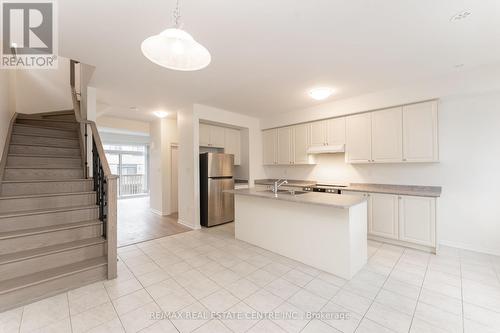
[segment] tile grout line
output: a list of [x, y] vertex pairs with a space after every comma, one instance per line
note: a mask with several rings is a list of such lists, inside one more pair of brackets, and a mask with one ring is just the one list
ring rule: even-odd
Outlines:
[[73, 331], [72, 320], [71, 315], [71, 311], [69, 299], [69, 292], [66, 292], [66, 299], [68, 303], [68, 312], [70, 324], [70, 329], [72, 333]]
[[[405, 247], [398, 258], [398, 259], [391, 269], [384, 282], [380, 287], [377, 293], [371, 302], [370, 305], [361, 318], [359, 322], [354, 331], [355, 332], [357, 331], [362, 322], [366, 315], [369, 311], [374, 303], [378, 295], [379, 295], [387, 281], [397, 265], [400, 261], [403, 255], [406, 251]], [[382, 243], [382, 244], [372, 256], [373, 257], [381, 248], [386, 243]], [[384, 327], [386, 327], [380, 324], [378, 324]]]
[[460, 271], [461, 297], [462, 318], [462, 332], [465, 332], [465, 322], [464, 303], [463, 286], [463, 282], [462, 263], [462, 257], [460, 251], [459, 252], [459, 265]]
[[111, 298], [107, 289], [104, 285], [104, 283], [103, 282], [103, 287], [107, 294], [110, 301], [111, 305], [112, 306], [123, 329], [125, 332], [125, 326], [124, 326], [119, 314], [118, 313], [112, 299]]
[[18, 333], [20, 333], [21, 332], [21, 328], [24, 316], [25, 306], [22, 307], [21, 318], [19, 324]]
[[429, 267], [431, 258], [430, 255], [427, 259], [427, 263], [426, 268], [422, 282], [416, 302], [412, 317], [410, 322], [410, 326], [408, 330], [408, 332], [410, 332], [412, 327], [419, 301], [422, 291], [423, 290], [425, 281]]
[[[124, 260], [122, 260], [123, 263], [129, 271], [138, 282], [141, 286], [144, 291], [150, 296], [153, 301], [158, 307], [160, 309], [163, 311], [162, 307], [158, 304], [156, 300], [150, 293], [143, 284], [137, 277], [136, 275], [130, 268]], [[139, 247], [137, 247], [139, 251], [140, 251], [150, 259], [157, 265], [155, 261], [146, 253]], [[177, 331], [177, 332], [181, 332], [179, 330], [169, 318], [168, 320]], [[125, 327], [122, 322], [119, 314], [117, 312], [117, 315], [125, 331]], [[140, 330], [153, 326], [157, 323], [154, 323], [150, 325]], [[131, 294], [134, 292], [132, 292], [125, 295], [118, 297], [120, 298]], [[170, 274], [166, 273], [172, 278], [173, 278]], [[136, 309], [129, 311], [131, 312], [137, 309], [136, 307]], [[165, 281], [164, 279], [163, 281], [159, 281], [161, 282]], [[114, 308], [114, 305], [112, 301], [113, 306]], [[182, 284], [181, 287], [183, 288]]]

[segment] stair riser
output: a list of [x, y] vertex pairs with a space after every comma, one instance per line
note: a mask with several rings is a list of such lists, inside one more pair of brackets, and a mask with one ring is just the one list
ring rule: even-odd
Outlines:
[[11, 139], [11, 144], [19, 144], [41, 146], [59, 147], [66, 148], [79, 148], [80, 145], [78, 140], [62, 138], [43, 137], [35, 136], [16, 135], [14, 134]]
[[23, 154], [30, 155], [32, 154], [58, 156], [75, 156], [81, 157], [80, 149], [61, 148], [55, 147], [30, 146], [28, 145], [10, 145], [9, 150], [9, 154]]
[[84, 178], [84, 174], [83, 169], [19, 169], [5, 169], [4, 180], [53, 180], [76, 179], [80, 179]]
[[1, 188], [1, 196], [14, 196], [36, 194], [68, 193], [81, 192], [88, 192], [93, 190], [93, 181], [69, 181], [67, 182], [51, 182], [47, 183], [43, 182], [37, 183], [36, 182], [30, 183], [4, 183]]
[[77, 228], [55, 231], [47, 233], [14, 238], [0, 240], [0, 253], [5, 254], [21, 251], [33, 249], [46, 246], [55, 245], [63, 243], [92, 238], [96, 238], [102, 236], [102, 224], [97, 225], [93, 225]]
[[98, 212], [97, 207], [93, 208], [83, 209], [53, 213], [21, 216], [14, 217], [2, 218], [0, 220], [0, 232], [7, 232], [19, 230], [64, 224], [76, 222], [98, 220]]
[[68, 290], [75, 289], [107, 278], [107, 266], [104, 265], [71, 275], [52, 280], [10, 292], [0, 295], [0, 312], [15, 308], [41, 299], [59, 294]]
[[13, 134], [27, 134], [32, 135], [51, 136], [63, 138], [78, 138], [78, 132], [75, 130], [70, 131], [64, 130], [52, 129], [37, 127], [28, 127], [16, 125], [13, 128]]
[[88, 206], [96, 203], [96, 193], [90, 194], [64, 195], [57, 196], [28, 198], [4, 199], [0, 199], [0, 213], [25, 211], [42, 209], [61, 208], [80, 206]]
[[19, 156], [8, 156], [7, 161], [7, 167], [48, 167], [57, 168], [74, 167], [78, 167], [82, 166], [81, 158], [57, 158], [41, 157]]
[[68, 122], [56, 122], [48, 120], [42, 120], [26, 119], [18, 118], [15, 123], [24, 124], [45, 127], [50, 127], [68, 129], [75, 129], [79, 128], [79, 124], [75, 122], [76, 123]]

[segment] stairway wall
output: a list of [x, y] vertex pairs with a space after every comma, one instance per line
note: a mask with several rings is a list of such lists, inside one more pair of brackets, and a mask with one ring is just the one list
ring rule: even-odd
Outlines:
[[12, 75], [11, 71], [4, 70], [0, 70], [0, 159], [2, 158], [3, 150], [9, 127], [11, 118], [14, 112], [14, 111], [9, 104], [12, 100], [10, 82], [10, 75]]

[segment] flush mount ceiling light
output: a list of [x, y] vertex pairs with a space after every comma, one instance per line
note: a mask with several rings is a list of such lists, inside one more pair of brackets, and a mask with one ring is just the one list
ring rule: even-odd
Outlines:
[[190, 34], [180, 28], [180, 17], [179, 1], [177, 1], [176, 7], [173, 13], [174, 24], [174, 28], [169, 28], [156, 35], [150, 37], [143, 41], [141, 45], [141, 49], [144, 56], [154, 63], [160, 66], [175, 70], [184, 71], [193, 71], [202, 69], [209, 65], [211, 61], [211, 56], [208, 50], [194, 39]]
[[315, 100], [324, 100], [331, 96], [333, 93], [333, 89], [326, 87], [317, 87], [319, 88], [314, 88], [309, 91], [309, 96]]
[[162, 111], [156, 111], [152, 113], [159, 118], [164, 118], [168, 116], [168, 112]]
[[458, 21], [466, 19], [470, 14], [471, 16], [471, 12], [467, 11], [463, 11], [453, 15], [450, 19], [450, 21]]

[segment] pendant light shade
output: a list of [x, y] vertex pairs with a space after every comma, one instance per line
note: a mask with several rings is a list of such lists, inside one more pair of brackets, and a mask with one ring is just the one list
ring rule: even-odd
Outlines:
[[141, 49], [145, 57], [156, 64], [170, 69], [182, 71], [193, 71], [202, 69], [209, 65], [211, 61], [211, 56], [208, 50], [202, 45], [194, 40], [194, 38], [187, 32], [178, 28], [171, 28], [165, 30], [159, 34], [150, 37], [142, 42]]

